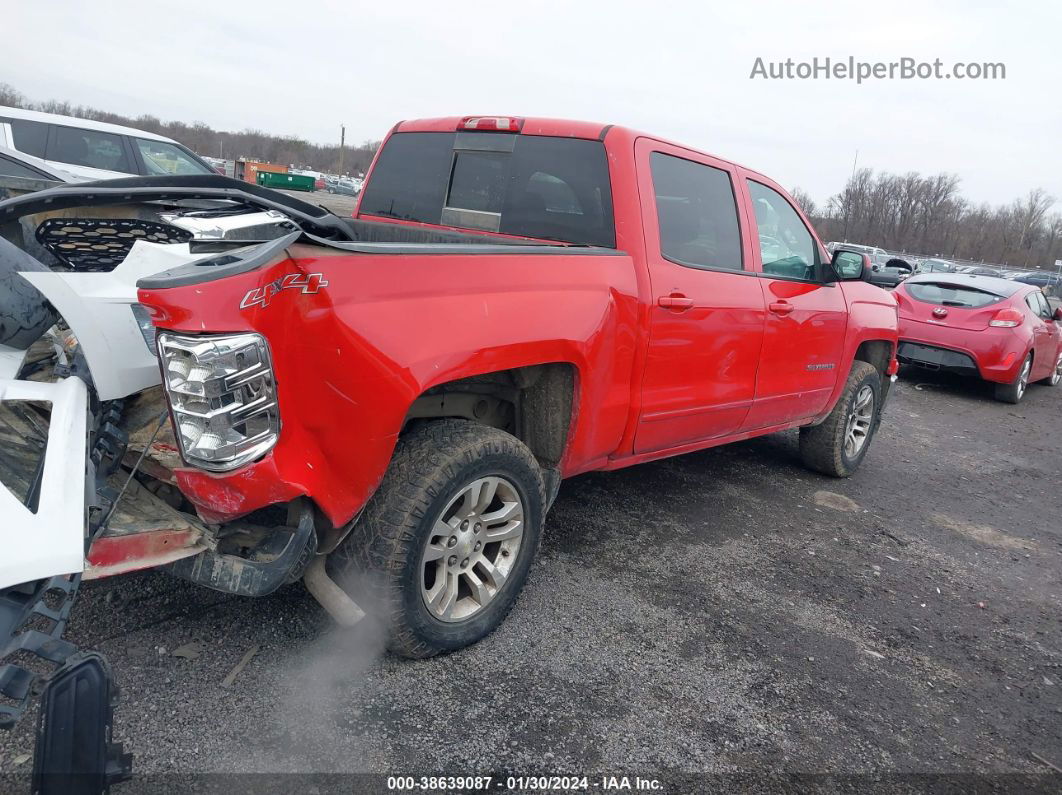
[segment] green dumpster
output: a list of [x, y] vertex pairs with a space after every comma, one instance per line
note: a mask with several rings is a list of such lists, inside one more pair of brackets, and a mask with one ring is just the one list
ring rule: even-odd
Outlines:
[[315, 178], [310, 175], [303, 175], [262, 171], [257, 172], [257, 184], [262, 186], [276, 189], [297, 190], [311, 192], [315, 190]]

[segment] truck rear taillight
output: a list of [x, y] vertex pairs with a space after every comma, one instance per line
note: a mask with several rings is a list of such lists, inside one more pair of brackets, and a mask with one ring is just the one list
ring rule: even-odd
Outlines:
[[523, 120], [511, 117], [464, 117], [458, 125], [457, 131], [468, 130], [517, 132], [521, 130]]
[[1013, 308], [1003, 308], [996, 313], [989, 323], [989, 326], [994, 327], [1012, 328], [1021, 325], [1024, 319], [1021, 311]]
[[173, 417], [177, 439], [186, 463], [208, 470], [223, 471], [234, 469], [259, 457], [269, 451], [278, 439], [280, 426], [275, 384], [269, 348], [265, 338], [258, 334], [188, 336], [162, 332], [156, 337], [164, 384]]

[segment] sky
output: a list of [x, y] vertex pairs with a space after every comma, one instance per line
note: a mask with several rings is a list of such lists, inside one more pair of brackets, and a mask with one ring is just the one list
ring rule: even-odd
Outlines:
[[[59, 99], [129, 115], [150, 114], [166, 120], [201, 121], [221, 130], [257, 129], [319, 142], [338, 142], [340, 125], [346, 125], [348, 143], [380, 138], [400, 119], [479, 114], [576, 118], [630, 126], [753, 168], [786, 186], [803, 188], [820, 204], [843, 187], [858, 152], [858, 165], [879, 171], [959, 174], [963, 195], [976, 202], [1006, 203], [1040, 186], [1062, 202], [1062, 4], [1048, 1], [1007, 3], [891, 0], [887, 3], [808, 2], [581, 2], [493, 0], [366, 2], [239, 0], [181, 6], [137, 2], [49, 3], [7, 0], [1, 79], [34, 100]], [[802, 62], [814, 58], [888, 63], [906, 57], [921, 61], [1004, 63], [1003, 80], [768, 80], [750, 77], [757, 60]]]

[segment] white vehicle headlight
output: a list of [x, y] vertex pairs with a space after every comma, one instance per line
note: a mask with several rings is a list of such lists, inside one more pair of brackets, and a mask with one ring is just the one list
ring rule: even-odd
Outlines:
[[172, 412], [177, 437], [185, 462], [212, 471], [231, 470], [260, 457], [274, 446], [279, 435], [280, 425], [275, 382], [268, 344], [264, 337], [256, 333], [192, 336], [163, 332], [158, 334], [157, 341], [165, 388]]

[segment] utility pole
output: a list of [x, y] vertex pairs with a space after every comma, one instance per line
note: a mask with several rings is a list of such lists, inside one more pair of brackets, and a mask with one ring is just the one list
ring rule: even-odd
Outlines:
[[848, 187], [846, 188], [845, 217], [844, 231], [842, 236], [843, 242], [847, 242], [847, 236], [849, 221], [851, 210], [851, 189], [856, 171], [856, 167], [858, 160], [858, 149], [856, 149], [852, 172]]
[[339, 164], [339, 172], [341, 176], [343, 173], [345, 138], [345, 125], [341, 125], [341, 137], [340, 141]]

